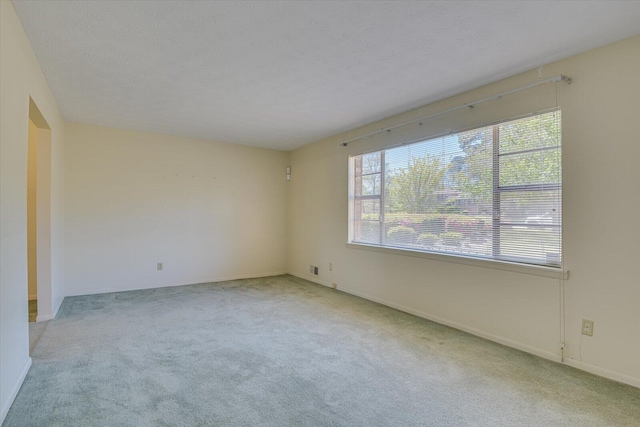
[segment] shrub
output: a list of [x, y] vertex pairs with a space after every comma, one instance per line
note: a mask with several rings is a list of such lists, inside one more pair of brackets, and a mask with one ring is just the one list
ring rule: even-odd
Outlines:
[[441, 234], [441, 237], [445, 245], [456, 246], [460, 246], [461, 244], [462, 237], [462, 233], [456, 232], [448, 232]]
[[364, 221], [378, 221], [380, 216], [380, 214], [376, 213], [363, 213], [360, 219]]
[[419, 244], [423, 246], [434, 246], [438, 238], [438, 236], [434, 234], [430, 233], [423, 233], [425, 234], [420, 234], [418, 238], [418, 244]]
[[416, 240], [416, 232], [413, 228], [405, 226], [399, 225], [401, 226], [390, 227], [387, 233], [387, 243], [401, 245], [414, 244]]
[[401, 225], [407, 227], [411, 227], [412, 223], [410, 218], [404, 218], [398, 222], [398, 225]]
[[465, 237], [470, 237], [478, 233], [483, 230], [484, 226], [484, 220], [480, 219], [481, 218], [469, 217], [456, 216], [448, 218], [446, 225], [446, 232], [454, 232], [461, 233]]
[[411, 224], [421, 223], [429, 214], [415, 214], [400, 212], [391, 213], [387, 212], [385, 215], [385, 222], [390, 223], [397, 225], [406, 225], [401, 223], [404, 221], [409, 220]]
[[431, 216], [426, 218], [422, 222], [422, 230], [428, 234], [432, 234], [439, 235], [445, 232], [446, 222], [446, 216]]

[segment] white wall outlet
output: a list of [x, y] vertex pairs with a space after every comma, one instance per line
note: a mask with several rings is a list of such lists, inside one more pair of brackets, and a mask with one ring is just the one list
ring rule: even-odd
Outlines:
[[162, 262], [158, 262], [157, 265], [157, 269], [158, 271], [162, 271], [163, 269], [163, 264]]
[[333, 267], [332, 269], [332, 263], [329, 263], [329, 271], [332, 271]]
[[582, 334], [586, 335], [591, 336], [593, 335], [593, 331], [594, 323], [592, 320], [583, 319], [582, 322]]

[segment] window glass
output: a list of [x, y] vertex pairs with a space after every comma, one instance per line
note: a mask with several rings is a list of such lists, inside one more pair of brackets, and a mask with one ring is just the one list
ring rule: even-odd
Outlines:
[[533, 116], [352, 157], [350, 206], [350, 241], [419, 250], [497, 259], [548, 266], [559, 266], [561, 261], [561, 147], [560, 110]]

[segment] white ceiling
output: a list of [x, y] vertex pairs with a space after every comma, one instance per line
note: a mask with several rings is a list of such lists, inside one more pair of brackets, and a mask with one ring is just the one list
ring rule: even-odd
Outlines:
[[278, 1], [262, 2], [129, 1], [15, 1], [13, 2], [52, 91], [66, 120], [70, 121], [187, 136], [287, 150], [414, 108], [600, 45], [636, 34], [640, 31], [640, 1], [473, 1], [373, 2]]

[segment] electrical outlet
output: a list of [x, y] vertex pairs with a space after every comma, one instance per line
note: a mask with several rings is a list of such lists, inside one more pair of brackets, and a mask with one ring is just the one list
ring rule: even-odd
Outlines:
[[162, 271], [163, 269], [163, 264], [162, 262], [158, 262], [157, 265], [157, 269], [158, 271]]
[[586, 335], [591, 336], [593, 335], [593, 331], [594, 323], [592, 320], [583, 319], [582, 322], [582, 334]]
[[329, 271], [332, 271], [332, 263], [329, 263]]
[[318, 275], [319, 273], [319, 269], [316, 265], [316, 267], [314, 267], [314, 275]]

